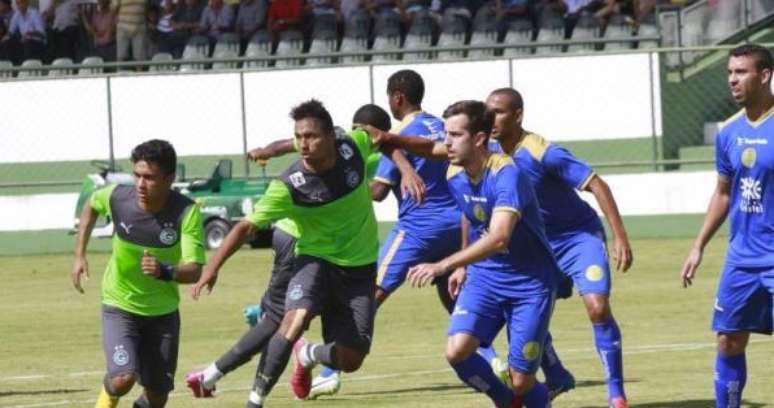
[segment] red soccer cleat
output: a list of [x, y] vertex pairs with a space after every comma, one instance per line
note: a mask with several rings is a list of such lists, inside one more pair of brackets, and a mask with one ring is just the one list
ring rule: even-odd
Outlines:
[[300, 361], [299, 354], [304, 346], [307, 345], [307, 341], [303, 337], [298, 339], [294, 345], [293, 350], [295, 357], [295, 364], [293, 372], [291, 376], [290, 383], [291, 388], [295, 396], [299, 399], [306, 399], [309, 395], [312, 382], [311, 369], [304, 366]]
[[523, 397], [521, 396], [514, 396], [514, 397], [509, 408], [523, 408]]
[[630, 408], [626, 399], [622, 397], [617, 397], [619, 398], [615, 398], [610, 401], [610, 408]]
[[195, 398], [213, 398], [215, 389], [216, 388], [210, 389], [205, 388], [203, 384], [203, 373], [200, 371], [194, 371], [186, 374], [186, 383], [189, 388], [191, 388]]

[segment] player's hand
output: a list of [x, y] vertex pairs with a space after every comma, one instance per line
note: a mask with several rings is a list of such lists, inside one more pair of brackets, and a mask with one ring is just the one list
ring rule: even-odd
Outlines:
[[154, 256], [150, 255], [150, 252], [146, 249], [143, 254], [141, 265], [142, 270], [145, 275], [150, 277], [157, 278], [160, 276], [161, 272], [160, 265], [158, 261]]
[[400, 184], [401, 192], [403, 197], [409, 196], [419, 205], [423, 204], [426, 192], [426, 186], [423, 180], [413, 171], [401, 176], [401, 186]]
[[71, 273], [71, 277], [72, 283], [75, 289], [82, 294], [84, 293], [81, 282], [82, 275], [88, 281], [89, 277], [88, 263], [85, 257], [76, 257], [74, 261], [73, 268]]
[[464, 267], [460, 267], [451, 274], [448, 279], [448, 292], [452, 299], [456, 299], [460, 292], [466, 278], [466, 270]]
[[373, 144], [380, 145], [386, 143], [389, 139], [389, 134], [371, 125], [366, 125], [363, 127], [369, 135], [371, 139]]
[[617, 271], [626, 272], [631, 267], [633, 260], [633, 256], [630, 244], [627, 237], [622, 238], [616, 237], [614, 241], [613, 252], [613, 259], [615, 263]]
[[269, 159], [271, 159], [273, 156], [269, 149], [261, 148], [256, 148], [248, 151], [247, 156], [250, 160], [254, 161], [263, 166], [265, 166]]
[[682, 282], [683, 287], [686, 288], [691, 285], [692, 285], [692, 281], [700, 264], [701, 264], [703, 254], [701, 249], [694, 247], [690, 252], [683, 266], [681, 274]]
[[218, 275], [215, 269], [207, 266], [202, 273], [200, 278], [191, 288], [191, 295], [194, 300], [198, 300], [202, 292], [205, 287], [207, 288], [207, 292], [209, 295], [212, 291], [216, 283]]
[[410, 268], [407, 277], [412, 286], [421, 288], [431, 283], [434, 278], [443, 274], [445, 270], [440, 263], [423, 263]]

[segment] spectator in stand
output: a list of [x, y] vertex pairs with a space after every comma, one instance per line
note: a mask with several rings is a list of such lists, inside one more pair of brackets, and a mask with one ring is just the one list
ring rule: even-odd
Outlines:
[[0, 25], [5, 26], [6, 33], [10, 25], [11, 20], [14, 13], [14, 9], [13, 11], [11, 0], [0, 0]]
[[202, 14], [199, 28], [199, 32], [209, 37], [211, 45], [213, 45], [221, 33], [232, 31], [234, 20], [234, 13], [232, 8], [229, 4], [224, 4], [224, 0], [210, 0], [208, 5], [204, 10]]
[[44, 23], [40, 14], [37, 9], [28, 6], [28, 0], [16, 0], [17, 10], [12, 17], [7, 33], [0, 41], [0, 58], [5, 59], [9, 59], [19, 65], [23, 60], [32, 59], [42, 59], [46, 49], [46, 40]]
[[204, 8], [200, 5], [199, 0], [185, 0], [185, 2], [178, 6], [175, 15], [172, 20], [172, 24], [175, 34], [173, 51], [172, 53], [175, 58], [181, 58], [184, 48], [190, 37], [198, 31]]
[[340, 10], [342, 17], [345, 21], [349, 19], [350, 15], [355, 11], [365, 9], [365, 0], [340, 0]]
[[116, 19], [110, 8], [110, 0], [98, 0], [97, 5], [90, 17], [85, 13], [81, 13], [81, 20], [86, 30], [89, 34], [92, 42], [91, 54], [100, 57], [107, 62], [114, 61], [116, 54]]
[[289, 30], [297, 30], [302, 31], [303, 8], [304, 10], [303, 0], [271, 0], [268, 16], [268, 20], [267, 24], [272, 38], [273, 44], [276, 45], [282, 32]]
[[313, 16], [330, 15], [335, 15], [339, 21], [341, 16], [340, 9], [340, 5], [339, 0], [310, 0], [307, 4], [307, 8]]
[[130, 48], [134, 61], [142, 61], [147, 59], [146, 51], [147, 31], [147, 20], [148, 12], [145, 0], [114, 0], [113, 7], [113, 12], [117, 17], [116, 40], [116, 57], [117, 61], [125, 61], [129, 59]]
[[443, 16], [448, 15], [456, 15], [471, 21], [480, 4], [480, 2], [473, 0], [437, 0], [433, 2], [433, 10], [434, 12]]
[[618, 14], [622, 15], [626, 18], [626, 22], [636, 28], [639, 24], [638, 20], [640, 5], [640, 0], [592, 0], [585, 8], [594, 13], [595, 17], [599, 19], [602, 31], [604, 31], [611, 17]]
[[159, 17], [156, 26], [156, 42], [158, 52], [168, 53], [174, 55], [176, 44], [176, 34], [173, 25], [173, 18], [175, 14], [176, 6], [173, 0], [162, 0], [160, 6]]
[[48, 9], [43, 12], [43, 18], [50, 26], [49, 44], [52, 49], [53, 58], [69, 58], [74, 61], [79, 39], [80, 30], [79, 25], [79, 16], [77, 0], [52, 0]]
[[398, 0], [364, 0], [366, 9], [371, 13], [374, 18], [376, 18], [381, 14], [385, 12], [398, 11], [399, 4]]
[[535, 27], [536, 20], [535, 10], [536, 0], [496, 0], [495, 5], [495, 10], [497, 15], [498, 37], [501, 41], [507, 32], [511, 23], [518, 20], [527, 20]]
[[266, 21], [268, 10], [267, 0], [243, 0], [239, 8], [236, 20], [235, 29], [240, 38], [240, 53], [244, 53], [248, 43], [256, 32], [266, 28]]
[[426, 12], [430, 10], [431, 0], [398, 0], [398, 7], [405, 22], [410, 22], [414, 14], [420, 12]]

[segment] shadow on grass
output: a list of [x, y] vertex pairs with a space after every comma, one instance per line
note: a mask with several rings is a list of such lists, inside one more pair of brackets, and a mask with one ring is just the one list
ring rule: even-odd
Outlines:
[[[695, 399], [693, 400], [680, 400], [657, 402], [638, 404], [635, 403], [630, 406], [633, 408], [715, 408], [715, 399]], [[743, 401], [742, 406], [746, 408], [760, 408], [767, 407], [767, 404], [753, 402], [747, 401]], [[606, 406], [584, 406], [583, 408], [606, 408]]]
[[464, 391], [470, 388], [464, 384], [438, 384], [436, 385], [419, 387], [409, 388], [403, 388], [387, 390], [382, 390], [370, 392], [360, 392], [346, 393], [349, 395], [358, 396], [381, 395], [390, 395], [423, 392], [437, 392], [460, 391]]
[[69, 394], [88, 391], [88, 389], [52, 389], [50, 390], [39, 390], [17, 391], [0, 391], [0, 398], [4, 397], [19, 396], [33, 396], [54, 395], [58, 395]]

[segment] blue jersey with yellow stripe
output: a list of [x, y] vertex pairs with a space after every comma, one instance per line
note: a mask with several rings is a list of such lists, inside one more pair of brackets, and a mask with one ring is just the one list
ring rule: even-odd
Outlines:
[[[449, 162], [427, 159], [406, 153], [406, 156], [426, 185], [426, 194], [424, 202], [419, 206], [411, 197], [402, 197], [400, 189], [401, 175], [393, 162], [387, 157], [383, 156], [380, 160], [374, 179], [390, 185], [399, 205], [398, 228], [413, 232], [420, 232], [430, 230], [442, 230], [458, 225], [460, 216], [456, 204], [450, 194], [445, 177]], [[444, 138], [444, 125], [442, 120], [432, 115], [422, 112], [417, 112], [406, 116], [399, 127], [392, 132], [404, 136], [421, 137], [429, 139], [435, 142], [442, 142]]]
[[512, 233], [507, 250], [491, 256], [468, 267], [468, 274], [481, 274], [480, 278], [491, 281], [496, 284], [502, 283], [503, 289], [517, 295], [549, 293], [554, 290], [558, 269], [550, 246], [544, 232], [544, 227], [533, 188], [523, 171], [519, 170], [510, 157], [500, 154], [491, 154], [479, 180], [472, 180], [462, 168], [457, 166], [450, 166], [448, 172], [448, 183], [451, 191], [464, 215], [470, 222], [469, 243], [474, 243], [488, 232], [493, 212], [508, 211], [518, 214], [519, 220]]
[[774, 267], [774, 186], [774, 112], [774, 107], [755, 122], [751, 122], [743, 109], [723, 124], [716, 138], [716, 165], [719, 176], [730, 182], [730, 202], [729, 206], [730, 232], [728, 252], [726, 260], [727, 264], [739, 267]]
[[[603, 228], [600, 219], [594, 210], [577, 194], [576, 190], [584, 190], [595, 174], [589, 166], [575, 157], [567, 149], [547, 141], [539, 135], [526, 131], [521, 142], [511, 154], [519, 168], [525, 171], [533, 185], [540, 205], [540, 212], [545, 223], [546, 234], [550, 240], [559, 239], [564, 233], [582, 230], [589, 231], [597, 231]], [[490, 151], [504, 154], [498, 141], [492, 140], [489, 145]]]

